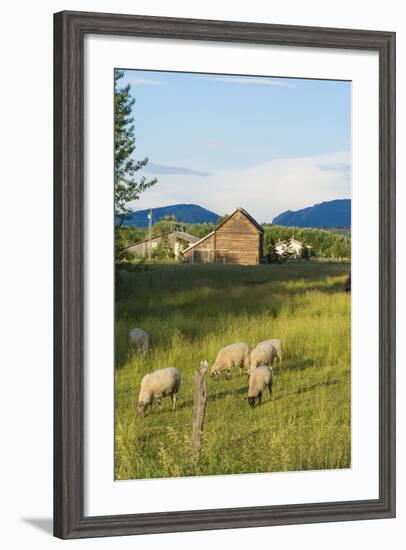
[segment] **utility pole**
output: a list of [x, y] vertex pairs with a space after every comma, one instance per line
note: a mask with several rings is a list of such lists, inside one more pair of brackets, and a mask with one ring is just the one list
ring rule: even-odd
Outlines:
[[151, 260], [152, 254], [152, 210], [150, 207], [148, 215], [148, 259]]

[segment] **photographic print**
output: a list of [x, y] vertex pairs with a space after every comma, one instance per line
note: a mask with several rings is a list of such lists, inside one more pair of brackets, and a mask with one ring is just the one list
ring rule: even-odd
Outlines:
[[395, 32], [67, 11], [54, 15], [54, 535], [64, 539], [390, 518], [396, 515], [395, 388], [395, 135]]
[[115, 224], [115, 480], [340, 469], [351, 468], [351, 82], [259, 76], [148, 71], [127, 68], [114, 70]]

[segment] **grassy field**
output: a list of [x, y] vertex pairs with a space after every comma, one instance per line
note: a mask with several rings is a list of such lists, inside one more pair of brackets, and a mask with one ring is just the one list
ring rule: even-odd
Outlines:
[[[349, 264], [307, 262], [294, 262], [281, 265], [238, 266], [226, 265], [152, 265], [147, 271], [124, 274], [116, 305], [116, 424], [115, 479], [149, 478], [192, 475], [189, 438], [191, 430], [194, 373], [201, 359], [207, 359], [211, 367], [219, 349], [230, 343], [244, 341], [253, 346], [261, 340], [276, 337], [283, 341], [285, 352], [283, 365], [274, 367], [274, 382], [272, 399], [264, 392], [262, 404], [251, 409], [247, 402], [248, 377], [235, 371], [230, 379], [208, 380], [208, 397], [201, 453], [195, 474], [204, 475], [342, 468], [350, 468], [350, 295], [341, 289], [350, 268]], [[141, 377], [148, 371], [175, 365], [180, 370], [182, 379], [177, 412], [170, 412], [170, 399], [164, 399], [162, 412], [155, 406], [144, 418], [138, 417], [136, 408]], [[153, 349], [145, 359], [129, 349], [127, 341], [129, 328], [139, 326], [152, 335]]]

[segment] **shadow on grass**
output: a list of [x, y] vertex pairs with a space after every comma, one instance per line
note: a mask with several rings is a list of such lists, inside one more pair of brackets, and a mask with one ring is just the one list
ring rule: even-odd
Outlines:
[[[175, 266], [157, 265], [150, 272], [128, 274], [122, 299], [116, 302], [116, 317], [129, 322], [133, 319], [146, 317], [169, 318], [180, 310], [186, 315], [190, 312], [194, 313], [200, 308], [205, 316], [212, 317], [218, 311], [229, 311], [236, 315], [248, 313], [254, 315], [269, 314], [275, 317], [286, 302], [277, 294], [302, 295], [313, 292], [332, 294], [343, 292], [343, 281], [323, 283], [327, 277], [342, 277], [348, 274], [349, 266], [335, 265], [300, 266], [296, 269], [292, 267], [276, 270], [269, 266], [235, 266], [225, 265], [189, 266], [181, 265]], [[269, 303], [255, 296], [255, 287], [259, 287], [257, 293], [262, 294], [265, 285], [270, 285], [270, 289], [275, 296], [275, 301], [270, 309]], [[164, 297], [184, 292], [181, 303], [165, 303]], [[237, 299], [231, 292], [236, 289], [243, 291], [246, 286], [247, 296]], [[222, 290], [221, 295], [208, 297], [204, 292], [208, 290]], [[145, 299], [150, 295], [159, 303], [154, 304]], [[303, 285], [292, 286], [302, 281]], [[203, 299], [206, 307], [201, 308]], [[198, 290], [203, 291], [203, 295], [199, 294]], [[156, 299], [162, 296], [162, 300]]]
[[281, 365], [277, 364], [273, 366], [275, 374], [280, 374], [286, 371], [301, 371], [312, 367], [317, 366], [314, 360], [309, 358], [304, 360], [299, 358], [296, 362], [295, 357], [291, 357]]
[[[213, 402], [218, 401], [232, 395], [237, 396], [248, 392], [248, 386], [244, 384], [244, 386], [236, 389], [230, 390], [225, 389], [219, 392], [215, 393], [209, 393], [207, 397], [207, 402]], [[177, 406], [177, 410], [181, 410], [187, 408], [193, 408], [193, 399], [189, 400], [183, 401]]]
[[319, 387], [335, 385], [339, 383], [340, 383], [341, 380], [337, 379], [331, 379], [333, 380], [329, 380], [322, 382], [315, 383], [308, 386], [302, 388], [298, 388], [294, 393], [299, 394], [305, 393], [313, 390]]

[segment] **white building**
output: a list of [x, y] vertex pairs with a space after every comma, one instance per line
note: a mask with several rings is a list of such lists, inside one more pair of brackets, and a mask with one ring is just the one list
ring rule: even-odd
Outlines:
[[[280, 241], [277, 243], [275, 245], [276, 252], [280, 255], [286, 254], [287, 250], [291, 255], [299, 256], [301, 253], [304, 246], [302, 242], [297, 240], [292, 237], [292, 238], [284, 241]], [[305, 246], [309, 249], [311, 249], [311, 246], [307, 245]]]

